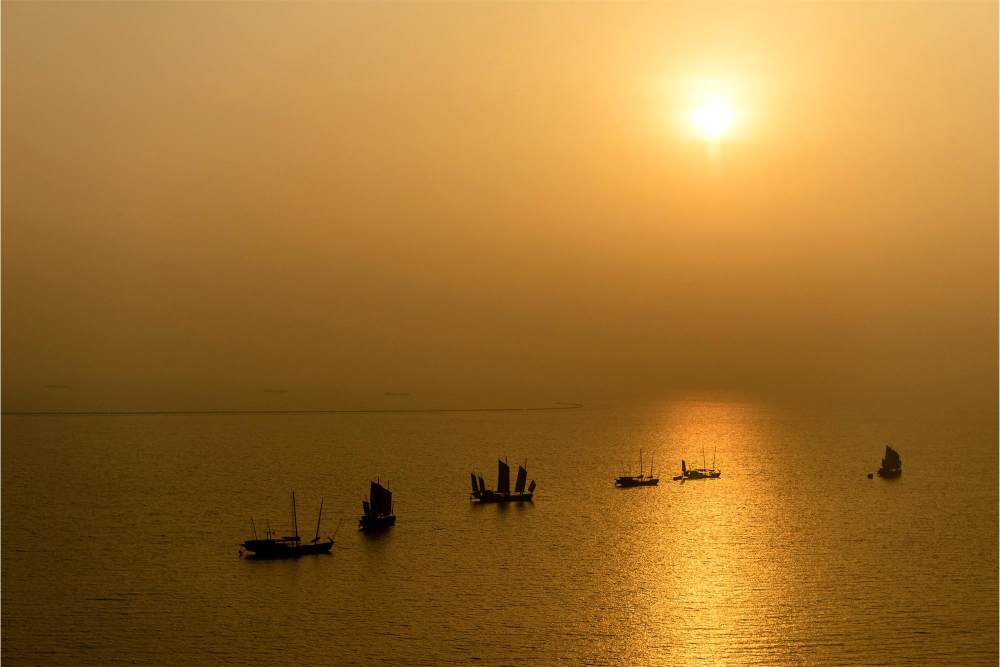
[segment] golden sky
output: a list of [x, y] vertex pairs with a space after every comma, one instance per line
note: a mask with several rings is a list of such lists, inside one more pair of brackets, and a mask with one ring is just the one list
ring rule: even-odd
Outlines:
[[[556, 4], [8, 3], [3, 3], [3, 409], [219, 408], [363, 405], [384, 391], [407, 391], [439, 401], [567, 400], [705, 390], [787, 393], [969, 392], [995, 397], [997, 326], [997, 11], [995, 3]], [[731, 116], [731, 131], [711, 142], [694, 132], [689, 115], [709, 96]]]

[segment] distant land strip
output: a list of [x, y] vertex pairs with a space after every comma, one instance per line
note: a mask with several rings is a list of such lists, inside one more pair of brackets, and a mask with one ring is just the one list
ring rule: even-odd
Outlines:
[[440, 408], [378, 409], [334, 409], [312, 410], [157, 410], [135, 411], [3, 411], [0, 415], [19, 416], [131, 416], [154, 415], [269, 415], [289, 414], [296, 415], [321, 414], [366, 414], [389, 413], [426, 413], [544, 411], [580, 409], [585, 406], [581, 403], [571, 403], [561, 402], [551, 406], [519, 407]]

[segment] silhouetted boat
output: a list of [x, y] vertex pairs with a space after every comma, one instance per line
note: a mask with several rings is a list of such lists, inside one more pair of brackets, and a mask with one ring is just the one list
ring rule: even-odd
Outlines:
[[659, 479], [653, 476], [653, 461], [651, 456], [650, 474], [647, 477], [644, 473], [644, 468], [642, 454], [642, 450], [640, 450], [640, 470], [637, 476], [623, 474], [615, 479], [615, 486], [626, 488], [642, 486], [652, 486], [658, 484]]
[[703, 449], [703, 468], [699, 469], [695, 468], [688, 468], [685, 461], [681, 459], [681, 474], [674, 477], [674, 481], [708, 479], [718, 479], [721, 475], [721, 471], [715, 468], [715, 455], [713, 452], [713, 465], [711, 468], [707, 467]]
[[273, 532], [268, 526], [265, 539], [257, 539], [256, 529], [252, 518], [251, 523], [254, 539], [246, 541], [240, 545], [252, 554], [253, 558], [266, 559], [291, 558], [313, 554], [328, 553], [334, 543], [334, 539], [330, 537], [321, 542], [319, 538], [319, 533], [323, 504], [322, 498], [317, 521], [316, 534], [313, 540], [307, 543], [302, 543], [298, 530], [296, 505], [294, 492], [292, 492], [292, 518], [294, 535], [281, 537], [275, 537]]
[[519, 466], [514, 493], [510, 492], [510, 470], [506, 461], [498, 460], [498, 482], [496, 491], [487, 488], [482, 476], [471, 473], [472, 494], [471, 498], [481, 503], [498, 503], [532, 501], [534, 491], [537, 486], [533, 479], [525, 492], [525, 483], [527, 479], [527, 472], [525, 466]]
[[363, 501], [363, 508], [364, 512], [359, 521], [360, 528], [367, 531], [380, 529], [389, 527], [395, 524], [396, 517], [392, 512], [392, 492], [380, 484], [380, 481], [372, 481], [370, 487], [369, 501]]
[[877, 472], [880, 477], [889, 478], [899, 477], [902, 473], [901, 466], [901, 460], [899, 454], [894, 449], [887, 445], [885, 451], [885, 455], [881, 462], [881, 466]]

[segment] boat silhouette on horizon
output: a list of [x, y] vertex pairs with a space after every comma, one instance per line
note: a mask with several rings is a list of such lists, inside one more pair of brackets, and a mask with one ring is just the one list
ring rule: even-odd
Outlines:
[[648, 477], [644, 472], [644, 468], [642, 451], [640, 448], [640, 468], [639, 475], [623, 474], [619, 476], [615, 479], [615, 486], [622, 488], [629, 488], [643, 486], [653, 486], [658, 485], [659, 479], [653, 475], [653, 458], [651, 455], [650, 471]]
[[888, 445], [886, 445], [885, 454], [881, 462], [881, 466], [876, 473], [881, 477], [886, 478], [896, 478], [902, 475], [901, 463], [901, 459], [898, 452]]
[[681, 474], [672, 478], [676, 481], [710, 479], [718, 479], [721, 475], [721, 471], [715, 467], [715, 452], [713, 452], [713, 466], [709, 468], [705, 460], [705, 453], [703, 448], [703, 468], [687, 468], [685, 460], [681, 459]]
[[510, 489], [510, 469], [506, 460], [498, 460], [498, 473], [497, 490], [487, 489], [483, 476], [470, 473], [472, 489], [470, 496], [473, 501], [484, 503], [532, 502], [536, 484], [533, 479], [525, 491], [525, 483], [527, 479], [526, 461], [524, 466], [519, 466], [513, 494]]
[[298, 528], [295, 495], [293, 490], [292, 495], [292, 519], [294, 535], [277, 537], [268, 525], [263, 539], [258, 538], [254, 521], [251, 517], [251, 527], [254, 538], [241, 543], [242, 548], [251, 553], [249, 558], [258, 559], [273, 559], [294, 558], [306, 555], [329, 553], [334, 543], [334, 538], [328, 536], [326, 541], [320, 541], [319, 534], [321, 522], [323, 503], [322, 498], [317, 521], [315, 538], [308, 542], [302, 542]]
[[380, 483], [380, 479], [370, 483], [369, 501], [363, 501], [363, 514], [359, 520], [359, 528], [364, 531], [373, 531], [387, 528], [395, 524], [396, 518], [393, 512], [392, 492]]

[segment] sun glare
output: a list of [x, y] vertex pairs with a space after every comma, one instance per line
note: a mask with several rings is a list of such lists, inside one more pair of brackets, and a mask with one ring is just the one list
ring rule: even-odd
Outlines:
[[691, 112], [689, 118], [695, 129], [702, 137], [712, 140], [719, 140], [728, 134], [734, 122], [735, 115], [731, 108], [723, 103], [717, 102], [707, 102], [698, 107]]
[[671, 103], [674, 110], [674, 117], [680, 124], [680, 131], [690, 137], [706, 143], [713, 149], [718, 148], [723, 142], [742, 138], [746, 130], [748, 99], [747, 82], [741, 78], [704, 76], [691, 76], [673, 79], [670, 84]]

